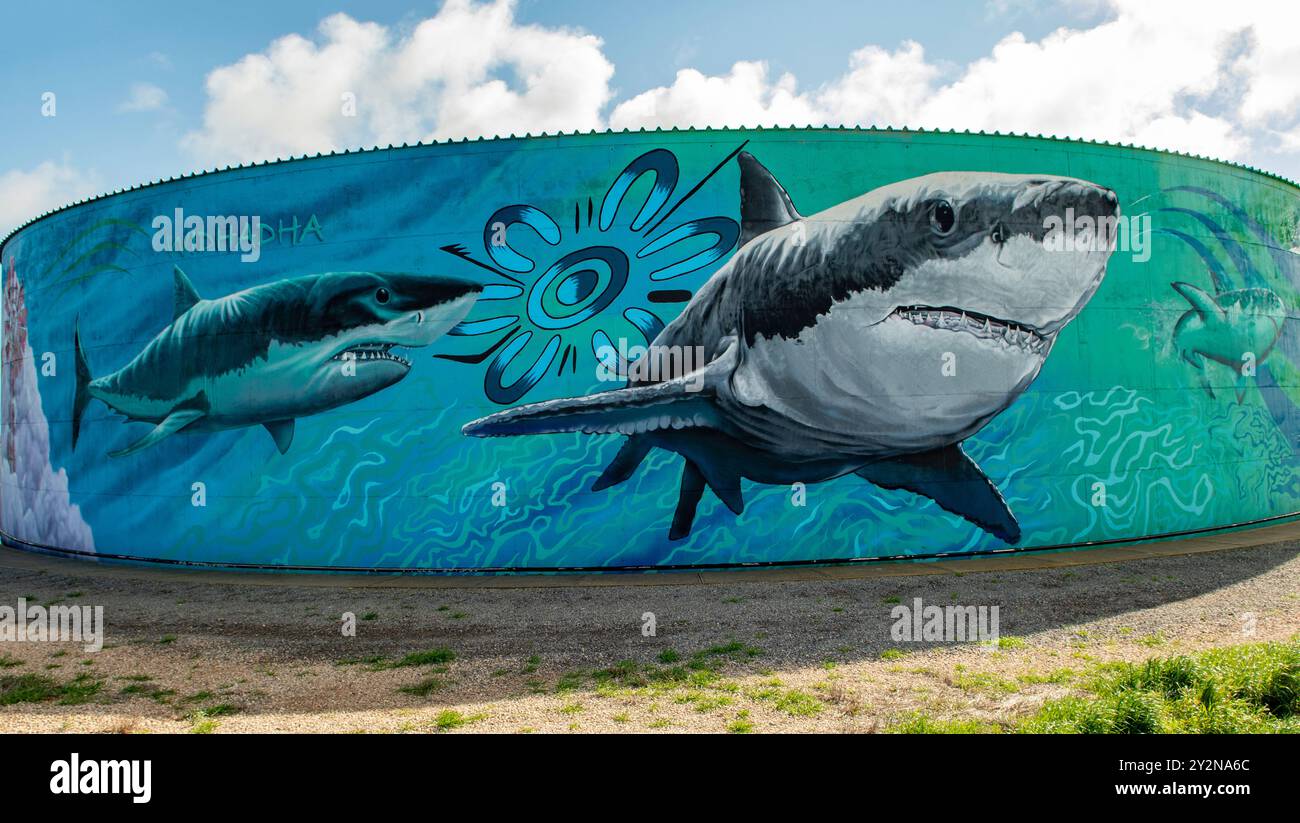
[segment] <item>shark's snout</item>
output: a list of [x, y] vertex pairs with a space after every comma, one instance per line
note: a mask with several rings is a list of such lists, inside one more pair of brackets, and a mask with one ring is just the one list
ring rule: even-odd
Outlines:
[[1042, 241], [1057, 226], [1073, 227], [1081, 222], [1096, 225], [1100, 239], [1113, 242], [1117, 219], [1120, 213], [1118, 199], [1114, 191], [1091, 182], [1072, 178], [1048, 178], [1029, 182], [1014, 198], [1007, 219], [1007, 235], [1026, 234]]

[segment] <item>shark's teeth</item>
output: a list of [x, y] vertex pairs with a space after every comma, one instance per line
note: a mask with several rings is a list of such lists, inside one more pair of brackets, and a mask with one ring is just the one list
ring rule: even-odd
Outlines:
[[997, 341], [1009, 348], [1019, 348], [1035, 354], [1045, 354], [1049, 340], [1035, 330], [995, 318], [966, 310], [920, 306], [908, 306], [897, 308], [893, 314], [912, 323], [942, 330], [963, 331], [982, 339]]
[[388, 343], [374, 343], [370, 344], [363, 344], [349, 348], [333, 356], [330, 360], [339, 361], [352, 360], [356, 362], [389, 361], [395, 362], [407, 367], [411, 366], [411, 362], [391, 352], [394, 344]]

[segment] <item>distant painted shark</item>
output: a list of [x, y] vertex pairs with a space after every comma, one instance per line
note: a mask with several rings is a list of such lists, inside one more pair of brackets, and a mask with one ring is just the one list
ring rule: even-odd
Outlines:
[[1242, 402], [1253, 368], [1263, 364], [1278, 340], [1287, 314], [1285, 304], [1277, 294], [1265, 288], [1251, 288], [1226, 291], [1215, 296], [1187, 282], [1176, 282], [1171, 285], [1192, 307], [1180, 317], [1175, 326], [1173, 340], [1182, 358], [1198, 370], [1202, 387], [1211, 398], [1216, 397], [1204, 364], [1206, 359], [1222, 364], [1234, 373], [1236, 400]]
[[1102, 186], [1071, 178], [980, 173], [937, 173], [888, 185], [811, 216], [800, 216], [785, 189], [752, 155], [740, 155], [742, 248], [706, 282], [650, 347], [702, 346], [707, 364], [695, 373], [576, 398], [532, 403], [473, 421], [462, 428], [470, 436], [492, 436], [566, 432], [625, 435], [628, 439], [594, 485], [596, 491], [627, 480], [653, 447], [673, 451], [686, 459], [669, 539], [688, 536], [706, 486], [738, 516], [744, 509], [740, 477], [767, 484], [819, 483], [853, 473], [878, 486], [921, 494], [1007, 543], [1018, 543], [1021, 529], [996, 487], [963, 451], [960, 444], [1010, 405], [1036, 378], [1062, 328], [1080, 312], [1102, 281], [1114, 239], [1109, 228], [1095, 238], [1077, 237], [1071, 251], [1052, 251], [1045, 242], [1049, 215], [1071, 226], [1067, 210], [1108, 228], [1120, 214], [1115, 194]]
[[439, 338], [468, 313], [482, 288], [476, 284], [417, 274], [365, 272], [332, 272], [285, 279], [210, 300], [201, 299], [180, 267], [174, 269], [174, 318], [134, 359], [114, 373], [93, 379], [78, 330], [74, 332], [77, 377], [72, 424], [72, 446], [76, 447], [82, 416], [91, 399], [98, 399], [133, 422], [151, 422], [155, 427], [133, 444], [110, 455], [127, 456], [178, 432], [210, 432], [262, 424], [283, 454], [291, 445], [296, 419], [354, 402], [402, 380], [411, 364], [391, 350], [396, 346], [421, 347]]

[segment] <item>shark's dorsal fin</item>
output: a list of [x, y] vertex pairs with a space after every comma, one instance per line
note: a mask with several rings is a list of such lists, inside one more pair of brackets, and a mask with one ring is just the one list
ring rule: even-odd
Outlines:
[[267, 422], [263, 424], [272, 437], [280, 454], [285, 454], [291, 445], [295, 429], [295, 423], [293, 419]]
[[174, 309], [173, 320], [180, 317], [202, 299], [198, 294], [191, 282], [179, 266], [174, 266]]
[[741, 173], [740, 196], [741, 225], [740, 246], [744, 245], [757, 236], [802, 219], [793, 204], [789, 195], [772, 174], [749, 152], [741, 152], [738, 156]]
[[1207, 321], [1216, 316], [1220, 315], [1224, 312], [1215, 301], [1214, 297], [1195, 285], [1184, 282], [1175, 282], [1170, 285], [1185, 299], [1200, 316], [1203, 321]]
[[1018, 523], [996, 487], [976, 464], [964, 453], [959, 444], [919, 454], [904, 455], [866, 465], [855, 473], [881, 488], [904, 490], [930, 498], [942, 508], [963, 518], [1009, 544], [1018, 543], [1021, 533]]

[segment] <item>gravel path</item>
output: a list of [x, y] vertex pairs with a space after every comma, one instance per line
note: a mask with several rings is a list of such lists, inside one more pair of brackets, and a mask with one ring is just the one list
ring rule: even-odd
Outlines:
[[[230, 582], [180, 574], [104, 573], [94, 565], [0, 554], [0, 605], [17, 606], [17, 600], [104, 607], [107, 643], [102, 652], [86, 653], [76, 644], [0, 642], [0, 678], [29, 675], [102, 684], [86, 702], [64, 706], [56, 700], [0, 706], [0, 732], [111, 731], [319, 732], [472, 731], [875, 731], [913, 712], [1002, 722], [1034, 710], [1043, 700], [1071, 692], [1080, 674], [1099, 661], [1134, 660], [1228, 644], [1292, 638], [1300, 629], [1300, 540], [1266, 546], [1069, 568], [855, 579], [773, 580], [731, 575], [722, 583], [504, 589], [402, 586], [337, 588], [290, 577]], [[928, 605], [999, 606], [1000, 650], [963, 644], [900, 642], [891, 638], [891, 609], [920, 597]], [[341, 633], [344, 612], [356, 615], [356, 636]], [[643, 634], [643, 614], [655, 615], [655, 637]], [[455, 654], [415, 658], [406, 655], [443, 648]]]

